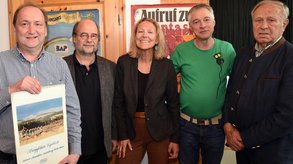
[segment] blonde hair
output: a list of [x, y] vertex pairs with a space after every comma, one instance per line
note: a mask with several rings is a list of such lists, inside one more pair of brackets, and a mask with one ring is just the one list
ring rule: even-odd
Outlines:
[[149, 18], [142, 18], [136, 23], [131, 35], [130, 42], [130, 46], [128, 54], [131, 56], [129, 57], [138, 58], [140, 54], [139, 53], [141, 50], [137, 47], [136, 42], [136, 36], [138, 25], [146, 21], [151, 23], [155, 26], [157, 34], [157, 39], [158, 43], [153, 47], [154, 51], [154, 59], [161, 59], [167, 57], [166, 52], [166, 44], [164, 35], [161, 29], [159, 24], [154, 20]]

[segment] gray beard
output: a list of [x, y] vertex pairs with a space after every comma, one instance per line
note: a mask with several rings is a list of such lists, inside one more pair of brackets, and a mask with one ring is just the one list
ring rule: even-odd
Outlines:
[[80, 51], [80, 55], [85, 56], [90, 56], [95, 55], [98, 50], [90, 52]]

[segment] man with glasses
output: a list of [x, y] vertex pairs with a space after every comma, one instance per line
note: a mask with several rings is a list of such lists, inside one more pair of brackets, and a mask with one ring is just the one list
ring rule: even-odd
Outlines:
[[[71, 55], [64, 58], [68, 65], [77, 91], [81, 106], [82, 134], [82, 154], [78, 162], [80, 164], [92, 164], [96, 163], [103, 164], [107, 164], [108, 157], [111, 157], [112, 153], [112, 144], [111, 140], [112, 136], [111, 131], [113, 88], [114, 90], [114, 74], [115, 64], [112, 62], [97, 55], [98, 47], [100, 39], [100, 34], [99, 29], [96, 23], [89, 19], [85, 19], [76, 23], [73, 29], [72, 36], [72, 40], [75, 47], [74, 54]], [[113, 141], [114, 149], [117, 143]]]
[[233, 46], [229, 43], [212, 37], [214, 31], [215, 21], [212, 8], [206, 4], [198, 4], [191, 8], [188, 15], [189, 26], [195, 37], [193, 40], [181, 44], [177, 46], [171, 57], [175, 67], [176, 72], [181, 74], [180, 85], [180, 117], [181, 115], [180, 124], [179, 159], [181, 164], [194, 164], [198, 163], [199, 155], [199, 150], [201, 150], [202, 158], [202, 163], [211, 164], [220, 164], [223, 153], [225, 135], [221, 123], [221, 114], [225, 96], [227, 75], [228, 77], [234, 61], [235, 53]]

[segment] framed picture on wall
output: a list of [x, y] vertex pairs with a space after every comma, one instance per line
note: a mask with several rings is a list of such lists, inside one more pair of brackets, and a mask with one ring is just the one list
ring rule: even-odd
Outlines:
[[132, 5], [131, 8], [131, 18], [132, 28], [133, 28], [136, 22], [142, 18], [151, 18], [157, 21], [161, 26], [161, 28], [165, 36], [166, 41], [167, 45], [167, 53], [169, 57], [178, 44], [193, 39], [193, 35], [190, 33], [189, 26], [187, 19], [187, 14], [191, 7], [195, 5], [196, 4], [188, 3], [184, 4], [180, 3], [182, 4], [167, 4], [145, 5]]
[[98, 48], [98, 55], [102, 56], [104, 50], [103, 21], [102, 23], [103, 17], [103, 3], [90, 3], [83, 4], [73, 4], [53, 6], [41, 6], [48, 11], [48, 35], [47, 40], [44, 46], [46, 50], [52, 53], [62, 57], [70, 55], [74, 52], [74, 47], [72, 41], [72, 30], [76, 22], [77, 22], [83, 19], [90, 19], [94, 20], [97, 24], [99, 28], [100, 34], [100, 40]]

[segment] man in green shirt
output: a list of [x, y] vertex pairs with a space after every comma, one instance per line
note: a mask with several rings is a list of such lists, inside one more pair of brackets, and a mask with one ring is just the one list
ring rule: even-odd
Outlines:
[[198, 4], [191, 8], [188, 14], [189, 25], [191, 30], [195, 35], [195, 39], [181, 44], [177, 46], [171, 57], [175, 67], [176, 72], [180, 74], [180, 112], [181, 138], [179, 144], [179, 160], [181, 164], [193, 164], [198, 163], [198, 158], [199, 150], [201, 149], [203, 163], [212, 164], [219, 164], [222, 158], [224, 146], [225, 137], [221, 123], [221, 117], [222, 109], [225, 97], [227, 77], [230, 74], [235, 56], [235, 52], [233, 47], [230, 43], [212, 37], [215, 24], [213, 9], [206, 4]]

